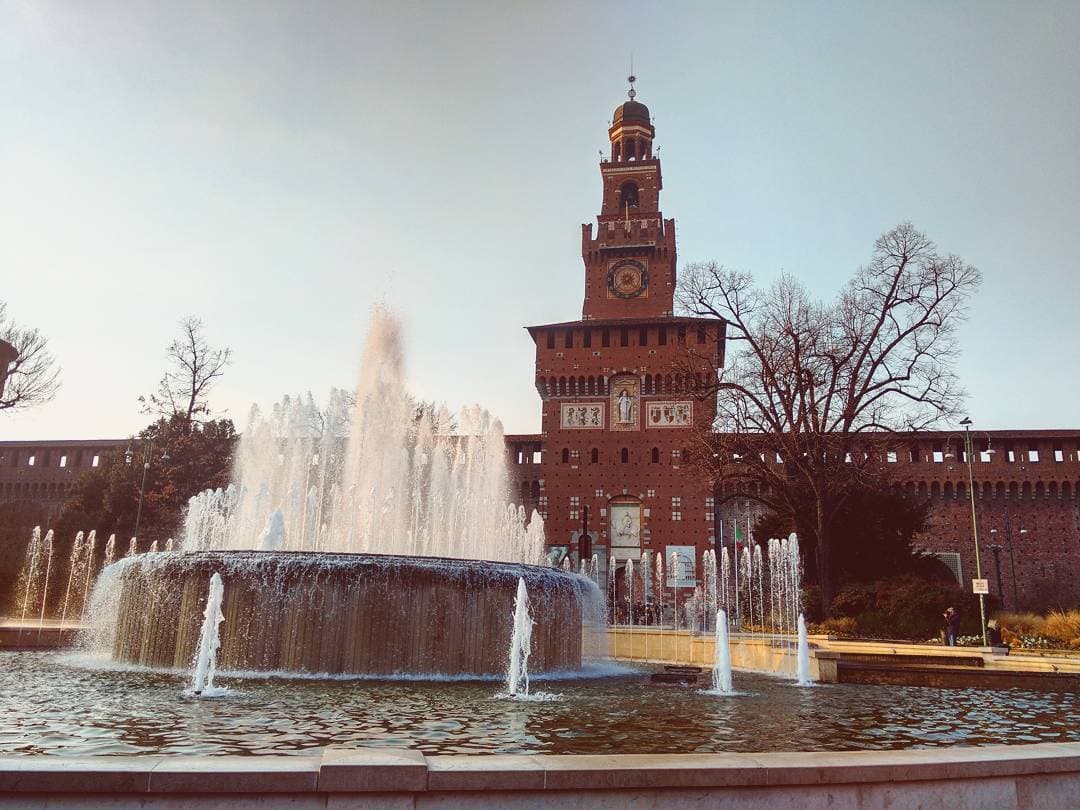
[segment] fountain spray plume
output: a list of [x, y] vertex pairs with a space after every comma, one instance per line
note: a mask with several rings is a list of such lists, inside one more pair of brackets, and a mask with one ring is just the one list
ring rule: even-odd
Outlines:
[[105, 568], [112, 564], [115, 560], [116, 546], [116, 534], [111, 534], [106, 544], [104, 557], [103, 568]]
[[804, 616], [800, 613], [797, 620], [798, 630], [797, 665], [796, 684], [800, 686], [811, 686], [814, 682], [810, 673], [809, 654], [808, 635]]
[[43, 546], [40, 526], [36, 526], [32, 531], [30, 543], [27, 548], [26, 556], [21, 576], [22, 589], [23, 595], [21, 609], [19, 635], [20, 641], [29, 606], [37, 603], [37, 591], [41, 574], [41, 567]]
[[84, 532], [80, 531], [76, 534], [69, 560], [69, 577], [62, 606], [61, 619], [61, 626], [65, 623], [69, 608], [73, 606], [77, 599], [78, 595], [77, 589], [82, 582], [83, 573], [84, 545]]
[[38, 637], [40, 641], [41, 632], [44, 622], [51, 570], [51, 565], [53, 554], [53, 542], [54, 532], [50, 529], [46, 534], [41, 553], [45, 560], [45, 571], [44, 582], [41, 594], [41, 606], [39, 620]]
[[627, 559], [625, 569], [625, 579], [627, 591], [627, 624], [634, 625], [633, 608], [634, 563], [632, 559]]
[[656, 583], [655, 592], [655, 596], [657, 603], [657, 609], [658, 617], [657, 622], [659, 626], [663, 626], [664, 598], [664, 561], [663, 554], [658, 552], [656, 556], [655, 569], [655, 579]]
[[138, 554], [137, 541], [137, 537], [131, 537], [127, 553], [126, 553], [125, 557], [130, 557], [134, 556]]
[[732, 670], [728, 631], [728, 623], [726, 613], [722, 608], [716, 613], [715, 628], [714, 663], [712, 675], [712, 686], [714, 691], [723, 694], [732, 694], [733, 690], [732, 681]]
[[96, 530], [91, 530], [87, 538], [86, 548], [85, 577], [83, 585], [83, 601], [81, 614], [81, 620], [85, 622], [88, 603], [91, 590], [91, 580], [93, 569], [96, 541]]
[[224, 619], [222, 608], [224, 587], [221, 575], [215, 572], [211, 577], [204, 616], [204, 620], [200, 634], [192, 682], [192, 693], [197, 696], [213, 690], [217, 656], [221, 644], [219, 626]]
[[512, 698], [521, 693], [529, 695], [528, 659], [531, 650], [532, 620], [529, 609], [528, 596], [524, 578], [519, 578], [513, 617], [513, 631], [509, 655], [509, 666], [507, 676], [507, 691]]

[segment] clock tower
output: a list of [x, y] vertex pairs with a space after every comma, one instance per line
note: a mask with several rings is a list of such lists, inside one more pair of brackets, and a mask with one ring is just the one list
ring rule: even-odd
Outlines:
[[[542, 401], [542, 432], [524, 453], [542, 457], [533, 479], [520, 485], [545, 520], [545, 537], [552, 561], [578, 567], [595, 556], [602, 576], [624, 569], [628, 562], [675, 554], [688, 565], [714, 543], [713, 492], [687, 458], [700, 432], [710, 430], [716, 412], [707, 377], [723, 359], [724, 322], [719, 320], [675, 316], [673, 304], [676, 280], [675, 226], [660, 213], [661, 169], [654, 150], [655, 132], [647, 106], [635, 100], [632, 76], [629, 99], [616, 108], [609, 131], [610, 152], [599, 164], [604, 193], [596, 225], [582, 225], [582, 257], [585, 271], [582, 319], [527, 327], [536, 347], [535, 384]], [[679, 587], [685, 587], [693, 571], [679, 573]]]
[[616, 108], [609, 132], [610, 156], [599, 165], [604, 193], [594, 236], [592, 224], [582, 225], [582, 254], [585, 270], [585, 295], [582, 313], [583, 320], [672, 316], [676, 277], [675, 220], [663, 220], [658, 201], [662, 185], [660, 160], [652, 151], [655, 132], [647, 106], [635, 100], [632, 75], [628, 100]]

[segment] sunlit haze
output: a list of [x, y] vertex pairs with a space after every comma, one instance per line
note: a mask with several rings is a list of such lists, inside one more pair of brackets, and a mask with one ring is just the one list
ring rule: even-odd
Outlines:
[[534, 350], [523, 325], [579, 319], [583, 293], [580, 223], [593, 221], [600, 208], [599, 158], [613, 109], [624, 100], [632, 51], [639, 99], [652, 110], [663, 167], [662, 212], [676, 219], [680, 263], [711, 259], [771, 281], [781, 270], [796, 274], [820, 297], [831, 298], [870, 252], [877, 235], [906, 219], [983, 271], [985, 279], [961, 334], [960, 372], [978, 428], [1076, 428], [1080, 255], [1080, 3], [997, 3], [537, 4], [19, 2], [0, 0], [0, 295], [15, 320], [45, 331], [62, 368], [62, 388], [50, 405], [0, 417], [2, 439], [123, 438], [147, 423], [136, 398], [153, 392], [181, 317], [198, 315], [212, 344], [232, 347], [235, 361], [210, 398], [242, 428], [250, 403], [268, 405], [284, 394], [355, 385], [362, 342], [377, 302], [400, 314], [406, 331], [407, 374], [413, 394], [450, 404], [483, 403], [512, 432], [538, 432], [541, 406], [533, 385]]

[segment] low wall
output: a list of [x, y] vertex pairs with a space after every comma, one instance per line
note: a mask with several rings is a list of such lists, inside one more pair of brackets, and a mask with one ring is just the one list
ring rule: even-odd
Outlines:
[[[713, 635], [694, 635], [689, 632], [648, 628], [615, 627], [608, 630], [608, 654], [618, 660], [664, 664], [688, 664], [711, 668], [714, 662], [715, 642]], [[797, 669], [797, 651], [795, 638], [778, 638], [742, 633], [731, 633], [729, 639], [733, 668], [795, 676]], [[810, 675], [815, 680], [829, 680], [832, 669], [822, 672], [813, 651], [818, 637], [811, 637]]]
[[1075, 806], [1080, 790], [1080, 743], [866, 752], [586, 756], [522, 755], [431, 756], [402, 749], [336, 749], [303, 756], [228, 757], [0, 757], [0, 808], [107, 806], [111, 808], [199, 807], [382, 808], [515, 808], [554, 807], [623, 808], [631, 805], [651, 808], [780, 806], [804, 809], [906, 807], [1046, 808]]

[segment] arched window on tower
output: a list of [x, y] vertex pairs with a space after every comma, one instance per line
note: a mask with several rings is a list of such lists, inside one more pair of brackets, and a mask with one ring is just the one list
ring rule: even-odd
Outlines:
[[625, 210], [626, 208], [635, 209], [639, 207], [639, 190], [637, 184], [632, 181], [625, 181], [620, 188], [620, 207]]
[[569, 449], [563, 447], [561, 457], [563, 465], [569, 463]]
[[591, 453], [591, 458], [590, 456], [591, 463], [595, 464], [599, 462], [599, 457], [598, 448], [592, 448]]
[[651, 451], [651, 463], [659, 463], [660, 459], [660, 452], [658, 448], [654, 447]]
[[629, 449], [625, 447], [621, 449], [620, 458], [621, 456], [621, 463], [629, 463]]

